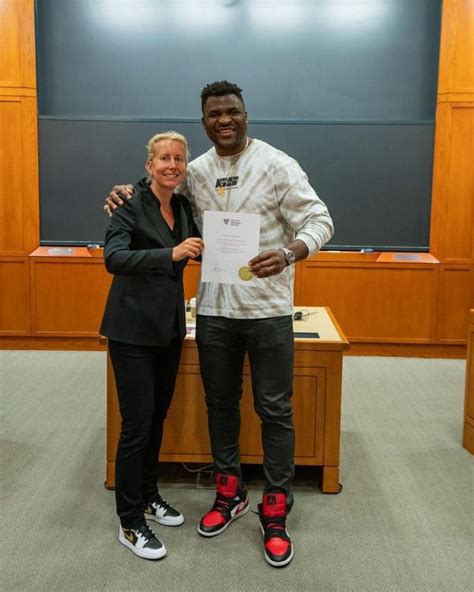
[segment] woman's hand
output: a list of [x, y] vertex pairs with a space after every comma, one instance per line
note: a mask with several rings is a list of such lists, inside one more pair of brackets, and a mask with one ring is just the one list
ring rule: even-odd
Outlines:
[[201, 253], [204, 247], [204, 244], [201, 238], [193, 237], [188, 238], [178, 245], [173, 248], [172, 255], [172, 261], [179, 261], [187, 257], [194, 258], [198, 257]]

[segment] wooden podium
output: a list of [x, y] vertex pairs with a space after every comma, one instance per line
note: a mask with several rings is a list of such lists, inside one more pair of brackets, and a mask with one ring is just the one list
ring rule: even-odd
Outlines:
[[[325, 493], [336, 493], [340, 492], [339, 470], [342, 363], [344, 350], [349, 349], [349, 343], [327, 307], [297, 307], [294, 311], [306, 311], [311, 314], [304, 320], [294, 321], [295, 341], [295, 356], [293, 406], [296, 437], [295, 459], [296, 465], [322, 466], [321, 490]], [[192, 331], [185, 340], [174, 397], [166, 420], [160, 461], [212, 463], [207, 424], [207, 414], [199, 368], [198, 354], [192, 330], [193, 320], [188, 318], [188, 328]], [[241, 414], [242, 418], [240, 444], [242, 463], [261, 463], [262, 459], [260, 420], [254, 411], [251, 390], [250, 370], [247, 360], [244, 366], [244, 391], [241, 403]], [[108, 357], [107, 370], [107, 465], [105, 486], [110, 489], [115, 486], [115, 457], [120, 430], [120, 419], [114, 377], [111, 362]], [[305, 337], [300, 334], [317, 333], [320, 337]]]
[[466, 373], [465, 395], [464, 416], [463, 445], [465, 449], [474, 455], [474, 308], [469, 313], [469, 318], [467, 342], [468, 342], [467, 356]]

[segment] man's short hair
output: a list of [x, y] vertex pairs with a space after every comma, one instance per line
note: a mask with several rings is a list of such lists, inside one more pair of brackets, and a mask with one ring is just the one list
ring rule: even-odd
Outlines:
[[242, 95], [242, 89], [235, 84], [225, 80], [223, 81], [218, 81], [207, 84], [203, 89], [201, 93], [201, 101], [202, 111], [204, 111], [204, 106], [208, 98], [212, 96], [223, 96], [227, 95], [232, 94], [236, 95], [242, 103], [245, 109], [245, 104]]

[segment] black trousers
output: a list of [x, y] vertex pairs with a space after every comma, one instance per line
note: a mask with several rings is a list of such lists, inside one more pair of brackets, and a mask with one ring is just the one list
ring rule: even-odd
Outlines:
[[174, 391], [182, 345], [182, 340], [175, 337], [167, 347], [138, 346], [109, 340], [109, 350], [114, 370], [122, 423], [116, 458], [116, 505], [121, 524], [125, 528], [135, 528], [144, 523], [144, 504], [154, 500], [158, 493], [158, 457], [162, 441], [163, 425]]
[[196, 337], [208, 412], [209, 431], [215, 468], [219, 472], [241, 476], [239, 441], [240, 429], [240, 402], [242, 391], [244, 355], [248, 354], [250, 366], [255, 410], [262, 422], [262, 442], [264, 454], [263, 467], [266, 480], [265, 491], [282, 490], [287, 494], [290, 508], [292, 503], [291, 487], [294, 476], [294, 451], [295, 443], [291, 400], [292, 394], [294, 351], [292, 317], [288, 316], [263, 319], [234, 319], [197, 315]]

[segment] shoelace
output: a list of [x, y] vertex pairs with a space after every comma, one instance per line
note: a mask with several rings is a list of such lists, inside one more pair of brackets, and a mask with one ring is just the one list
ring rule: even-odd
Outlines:
[[230, 503], [233, 498], [230, 498], [226, 497], [219, 493], [217, 493], [216, 496], [212, 509], [212, 510], [217, 511], [222, 514], [225, 515], [228, 510]]
[[147, 524], [141, 526], [137, 529], [133, 529], [137, 534], [138, 537], [142, 536], [145, 540], [145, 544], [154, 538], [156, 538], [153, 532]]
[[158, 507], [163, 509], [166, 511], [170, 509], [171, 507], [171, 505], [160, 496], [159, 496], [156, 502], [155, 502], [158, 506]]
[[285, 517], [263, 517], [263, 523], [266, 537], [270, 538], [274, 537], [278, 537], [288, 541], [290, 540], [286, 532], [286, 526]]

